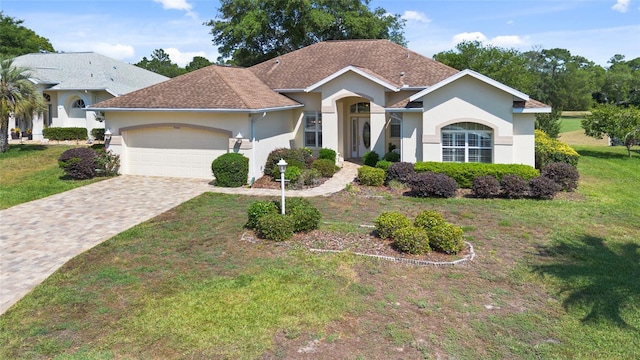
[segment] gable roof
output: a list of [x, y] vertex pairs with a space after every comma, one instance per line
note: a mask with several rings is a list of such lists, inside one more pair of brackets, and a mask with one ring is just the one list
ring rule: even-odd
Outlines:
[[396, 87], [423, 88], [437, 83], [457, 73], [458, 70], [433, 60], [387, 40], [342, 40], [320, 42], [250, 67], [251, 71], [271, 88], [277, 91], [305, 89], [325, 79], [349, 66], [365, 69], [377, 78], [382, 79]]
[[89, 108], [116, 110], [142, 110], [151, 109], [155, 110], [220, 111], [263, 111], [304, 106], [291, 99], [272, 90], [258, 79], [250, 70], [242, 68], [213, 65], [173, 78], [165, 82], [132, 92], [123, 96], [106, 100]]
[[115, 96], [119, 96], [144, 87], [162, 82], [169, 78], [141, 68], [92, 52], [76, 52], [72, 53], [36, 53], [19, 56], [14, 59], [14, 65], [31, 68], [31, 79], [34, 83], [46, 85], [48, 90], [104, 90]]
[[379, 76], [368, 69], [350, 65], [332, 74], [316, 83], [311, 85], [304, 90], [305, 92], [309, 92], [313, 91], [334, 79], [339, 77], [344, 74], [348, 72], [353, 72], [390, 90], [391, 90], [396, 92], [400, 90], [389, 81]]

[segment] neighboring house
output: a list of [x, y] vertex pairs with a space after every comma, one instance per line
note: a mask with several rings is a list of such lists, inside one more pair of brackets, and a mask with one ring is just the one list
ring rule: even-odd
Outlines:
[[37, 53], [20, 56], [14, 59], [13, 65], [17, 67], [26, 67], [30, 69], [30, 79], [44, 98], [46, 107], [43, 115], [37, 115], [32, 119], [10, 119], [9, 128], [19, 127], [22, 131], [32, 130], [33, 140], [41, 140], [43, 127], [86, 127], [90, 137], [92, 128], [104, 128], [104, 122], [99, 113], [84, 110], [85, 108], [95, 103], [125, 94], [167, 80], [168, 78], [133, 65], [127, 64], [96, 53], [86, 52], [78, 53]]
[[459, 71], [386, 40], [347, 40], [321, 42], [248, 68], [225, 67], [213, 65], [131, 93], [95, 104], [91, 109], [106, 112], [106, 126], [113, 134], [108, 148], [121, 155], [121, 172], [125, 174], [211, 178], [210, 162], [218, 156], [229, 151], [239, 152], [250, 158], [250, 179], [261, 177], [268, 154], [275, 148], [308, 147], [316, 151], [323, 147], [336, 150], [341, 159], [360, 158], [366, 151], [374, 151], [382, 156], [393, 146], [404, 162], [443, 161], [534, 164], [534, 114], [551, 112], [550, 107], [532, 99], [528, 95], [470, 70]]

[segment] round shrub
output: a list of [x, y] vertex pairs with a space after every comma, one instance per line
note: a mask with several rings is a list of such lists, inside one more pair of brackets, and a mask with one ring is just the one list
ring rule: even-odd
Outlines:
[[401, 228], [393, 232], [392, 236], [393, 240], [393, 245], [400, 251], [411, 254], [418, 255], [424, 254], [430, 251], [429, 239], [426, 230], [419, 228], [411, 226], [407, 227]]
[[429, 230], [441, 225], [445, 224], [446, 222], [442, 215], [435, 211], [428, 210], [424, 210], [415, 218], [414, 222], [414, 226], [421, 228], [425, 230]]
[[412, 175], [416, 174], [413, 163], [405, 162], [395, 162], [388, 168], [386, 177], [385, 182], [388, 183], [393, 180], [396, 180], [406, 184]]
[[301, 169], [308, 168], [313, 160], [312, 153], [309, 149], [305, 148], [292, 149], [284, 148], [279, 148], [273, 150], [268, 156], [264, 168], [264, 175], [276, 177], [280, 176], [278, 167], [275, 165], [283, 158], [288, 164], [296, 166]]
[[475, 197], [482, 198], [491, 198], [499, 195], [501, 189], [499, 181], [495, 177], [490, 175], [476, 177], [472, 182], [472, 193]]
[[[290, 159], [289, 161], [285, 160], [287, 163], [287, 170], [294, 167], [299, 169], [301, 170], [306, 168], [306, 164], [302, 162], [294, 159]], [[272, 176], [274, 180], [280, 179], [281, 175], [280, 173], [279, 166], [277, 165], [273, 165], [273, 169], [271, 171]], [[285, 179], [290, 179], [286, 177], [286, 170], [285, 173]]]
[[463, 231], [461, 228], [448, 223], [446, 223], [435, 227], [427, 231], [430, 245], [432, 249], [449, 254], [457, 254], [464, 248]]
[[558, 185], [552, 180], [543, 176], [542, 176], [529, 180], [529, 192], [531, 197], [541, 199], [549, 199], [553, 198], [560, 189], [560, 186]]
[[246, 184], [247, 182], [249, 167], [249, 159], [238, 153], [226, 153], [213, 160], [211, 167], [215, 178], [215, 182], [216, 186], [225, 187], [240, 187]]
[[327, 159], [316, 159], [311, 163], [311, 168], [319, 171], [322, 177], [326, 177], [328, 178], [332, 177], [339, 168], [336, 166], [334, 161]]
[[319, 150], [318, 160], [319, 159], [325, 159], [330, 160], [335, 163], [337, 154], [335, 150], [326, 148], [323, 148]]
[[369, 152], [365, 152], [362, 158], [363, 164], [371, 167], [375, 167], [376, 163], [380, 160], [379, 155], [374, 151], [367, 151]]
[[377, 162], [375, 167], [381, 169], [382, 169], [386, 172], [393, 162], [385, 160], [381, 160]]
[[385, 172], [383, 169], [371, 167], [364, 165], [358, 168], [358, 180], [362, 185], [371, 186], [382, 186], [384, 182], [385, 176]]
[[294, 200], [293, 204], [289, 203], [285, 203], [286, 209], [286, 214], [292, 218], [294, 226], [294, 232], [307, 232], [318, 228], [321, 217], [320, 211], [305, 199], [300, 199], [299, 203]]
[[400, 161], [400, 154], [396, 152], [392, 151], [384, 155], [383, 159], [390, 162], [396, 162]]
[[294, 221], [290, 216], [277, 213], [273, 214], [268, 214], [261, 217], [257, 222], [255, 229], [257, 233], [258, 237], [269, 240], [278, 241], [284, 241], [290, 239], [294, 233]]
[[284, 175], [286, 180], [290, 180], [290, 184], [295, 184], [299, 179], [301, 175], [301, 169], [296, 166], [288, 166], [285, 171]]
[[444, 174], [429, 172], [424, 173], [418, 173], [411, 176], [408, 182], [408, 185], [411, 189], [412, 195], [418, 197], [433, 197], [450, 198], [455, 196], [457, 188], [457, 184], [454, 179]]
[[408, 227], [412, 226], [411, 221], [403, 214], [399, 212], [392, 211], [390, 212], [383, 212], [376, 218], [374, 222], [376, 231], [379, 237], [385, 239], [391, 237], [394, 231], [401, 228]]
[[541, 172], [541, 176], [548, 178], [552, 180], [558, 185], [559, 185], [561, 190], [566, 191], [572, 191], [576, 189], [578, 185], [579, 175], [578, 170], [573, 166], [567, 163], [559, 162], [555, 162], [547, 165], [543, 168]]
[[298, 183], [303, 185], [306, 186], [316, 186], [320, 184], [320, 180], [321, 176], [320, 172], [316, 169], [304, 169], [301, 173]]
[[259, 219], [266, 215], [271, 214], [278, 214], [278, 207], [274, 201], [264, 201], [257, 201], [252, 203], [249, 207], [247, 212], [248, 214], [248, 220], [245, 226], [249, 228], [255, 228]]
[[67, 150], [61, 154], [58, 160], [59, 167], [63, 169], [66, 175], [74, 179], [89, 179], [95, 177], [96, 173], [96, 152], [90, 148], [80, 147], [82, 148], [75, 148]]
[[517, 175], [511, 174], [507, 174], [500, 179], [501, 192], [503, 196], [513, 199], [517, 198], [521, 198], [527, 195], [529, 188], [526, 181]]

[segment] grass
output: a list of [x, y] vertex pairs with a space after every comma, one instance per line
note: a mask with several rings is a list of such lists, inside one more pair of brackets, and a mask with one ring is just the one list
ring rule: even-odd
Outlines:
[[473, 264], [450, 267], [417, 267], [340, 254], [315, 254], [294, 245], [241, 241], [248, 205], [258, 199], [207, 193], [113, 238], [75, 258], [0, 317], [0, 358], [79, 358], [102, 359], [127, 358], [298, 358], [306, 356], [317, 358], [450, 358], [469, 359], [486, 358], [551, 359], [636, 358], [640, 337], [640, 205], [636, 184], [640, 183], [640, 153], [628, 158], [624, 148], [579, 145], [581, 181], [577, 192], [551, 201], [488, 199], [419, 199], [391, 196], [375, 197], [349, 192], [311, 200], [323, 213], [322, 230], [332, 230], [337, 238], [342, 232], [369, 232], [358, 225], [371, 223], [382, 210], [398, 210], [412, 217], [426, 208], [442, 213], [446, 220], [464, 227], [467, 238], [472, 238], [478, 257]]
[[66, 145], [35, 145], [17, 144], [11, 146], [8, 152], [0, 154], [0, 209], [5, 209], [15, 205], [42, 198], [95, 182], [105, 178], [96, 178], [89, 180], [72, 180], [64, 178], [64, 172], [58, 167], [57, 159], [65, 150], [75, 147]]

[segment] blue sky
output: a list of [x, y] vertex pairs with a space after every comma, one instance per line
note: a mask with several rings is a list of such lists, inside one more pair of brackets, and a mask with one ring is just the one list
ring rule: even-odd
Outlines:
[[[432, 0], [399, 1], [395, 0], [372, 0], [370, 7], [384, 7], [388, 12], [400, 14], [406, 19], [405, 35], [410, 49], [430, 57], [439, 52], [453, 49], [462, 40], [480, 40], [487, 44], [527, 51], [536, 48], [564, 48], [604, 66], [614, 54], [622, 54], [629, 60], [640, 56], [640, 0], [496, 0], [492, 1]], [[218, 55], [208, 28], [202, 24], [215, 17], [219, 3], [215, 0], [202, 1], [192, 0], [0, 0], [0, 9], [5, 15], [24, 20], [24, 25], [50, 40], [56, 51], [94, 51], [130, 63], [137, 63], [144, 55], [149, 58], [154, 49], [164, 48], [174, 62], [184, 67], [196, 54], [214, 61]]]

